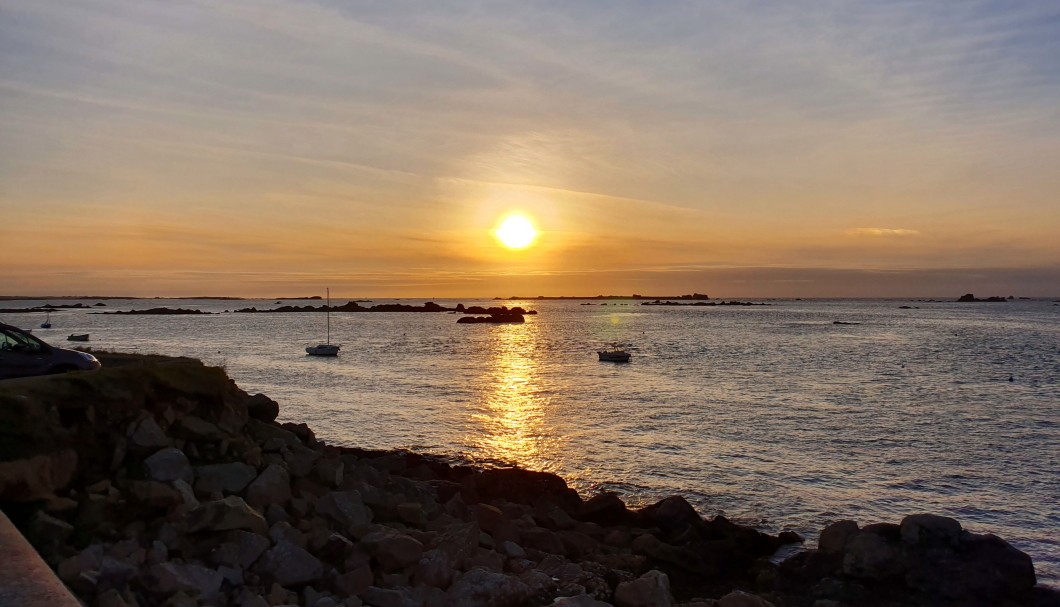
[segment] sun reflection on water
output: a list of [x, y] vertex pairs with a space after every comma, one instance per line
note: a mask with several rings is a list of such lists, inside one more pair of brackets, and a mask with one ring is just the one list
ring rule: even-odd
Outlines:
[[538, 470], [551, 470], [557, 466], [553, 454], [556, 438], [548, 433], [546, 419], [550, 398], [543, 387], [535, 359], [537, 328], [533, 322], [518, 325], [490, 327], [490, 362], [482, 376], [482, 405], [472, 417], [482, 431], [475, 441], [479, 457], [500, 462], [511, 463]]

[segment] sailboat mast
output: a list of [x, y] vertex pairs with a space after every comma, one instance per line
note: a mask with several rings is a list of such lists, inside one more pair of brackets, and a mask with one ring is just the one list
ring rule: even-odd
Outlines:
[[330, 289], [327, 287], [326, 292], [327, 297], [326, 304], [327, 330], [327, 341], [326, 343], [330, 344]]

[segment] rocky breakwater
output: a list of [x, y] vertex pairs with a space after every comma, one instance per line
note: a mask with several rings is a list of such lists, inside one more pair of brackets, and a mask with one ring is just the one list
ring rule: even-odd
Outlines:
[[613, 493], [583, 499], [555, 475], [516, 469], [476, 469], [416, 454], [334, 447], [318, 440], [305, 424], [276, 423], [280, 407], [266, 396], [245, 394], [219, 369], [184, 359], [121, 359], [122, 365], [106, 365], [99, 373], [0, 381], [0, 503], [59, 576], [88, 605], [115, 607], [138, 605], [267, 607], [271, 605], [400, 607], [424, 605], [511, 607], [538, 605], [645, 607], [649, 606], [884, 605], [982, 604], [1043, 605], [1056, 596], [1036, 589], [1029, 559], [997, 538], [966, 535], [946, 519], [929, 518], [861, 529], [849, 522], [825, 529], [820, 547], [777, 566], [768, 559], [782, 544], [799, 540], [794, 534], [768, 535], [718, 517], [706, 521], [680, 496], [632, 511]]

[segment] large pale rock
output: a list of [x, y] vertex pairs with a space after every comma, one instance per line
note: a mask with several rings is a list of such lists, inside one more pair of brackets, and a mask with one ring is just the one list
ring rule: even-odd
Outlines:
[[144, 462], [147, 468], [149, 478], [156, 481], [169, 482], [180, 479], [190, 484], [193, 480], [193, 470], [187, 457], [181, 450], [174, 448], [165, 448], [149, 456]]
[[655, 569], [634, 580], [623, 582], [616, 587], [614, 595], [614, 607], [671, 607], [674, 603], [670, 588], [669, 580], [666, 574]]
[[316, 581], [322, 578], [325, 573], [325, 567], [323, 563], [307, 551], [285, 540], [280, 540], [276, 545], [265, 553], [259, 560], [255, 568], [258, 573], [271, 579], [282, 586], [302, 585]]
[[361, 535], [364, 527], [371, 523], [373, 516], [371, 509], [364, 505], [360, 493], [355, 490], [348, 491], [335, 491], [327, 493], [316, 502], [316, 513], [326, 517], [338, 525], [342, 531], [354, 535]]
[[291, 500], [291, 483], [289, 474], [281, 465], [271, 464], [253, 481], [249, 484], [246, 490], [246, 500], [251, 506], [262, 507], [272, 504], [285, 504]]
[[387, 571], [397, 571], [417, 563], [423, 555], [424, 547], [418, 540], [389, 528], [384, 527], [370, 533], [361, 538], [361, 544], [372, 557]]
[[503, 574], [475, 568], [469, 571], [458, 578], [447, 592], [448, 604], [466, 607], [517, 607], [527, 602], [531, 595], [530, 589], [520, 579]]
[[237, 496], [230, 496], [223, 499], [204, 503], [188, 514], [187, 521], [189, 531], [220, 531], [241, 529], [263, 534], [267, 533], [268, 526], [263, 516], [251, 507], [241, 498]]
[[228, 463], [199, 466], [194, 469], [194, 474], [196, 479], [195, 488], [199, 494], [208, 494], [216, 491], [228, 494], [241, 493], [257, 476], [257, 470], [253, 467], [241, 462]]

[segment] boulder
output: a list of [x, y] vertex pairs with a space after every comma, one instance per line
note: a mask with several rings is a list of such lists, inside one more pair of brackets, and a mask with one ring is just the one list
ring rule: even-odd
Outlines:
[[585, 594], [579, 594], [581, 595], [562, 597], [556, 598], [551, 607], [613, 607], [612, 604], [597, 600]]
[[612, 492], [607, 492], [596, 495], [584, 502], [579, 510], [577, 517], [582, 520], [589, 521], [606, 526], [623, 525], [631, 523], [635, 517], [634, 513], [629, 510], [619, 496]]
[[223, 499], [204, 503], [187, 515], [188, 530], [192, 532], [205, 531], [247, 530], [255, 533], [264, 534], [268, 531], [268, 526], [263, 516], [251, 507], [241, 498], [237, 496], [230, 496]]
[[292, 586], [299, 586], [319, 580], [325, 575], [325, 567], [323, 563], [307, 551], [285, 540], [281, 540], [258, 560], [255, 569], [257, 573], [285, 587]]
[[513, 502], [524, 504], [534, 504], [540, 500], [550, 501], [572, 512], [580, 508], [581, 500], [576, 491], [569, 488], [564, 480], [557, 475], [545, 472], [531, 471], [518, 468], [487, 469], [464, 477], [462, 483], [479, 502], [488, 502], [500, 498]]
[[860, 531], [857, 523], [851, 520], [842, 520], [829, 525], [822, 530], [819, 540], [819, 549], [822, 553], [829, 554], [840, 554], [845, 550], [847, 542]]
[[181, 450], [174, 448], [164, 448], [149, 456], [144, 462], [146, 466], [148, 477], [152, 480], [163, 482], [170, 482], [180, 479], [190, 484], [193, 480], [193, 470], [187, 457]]
[[149, 480], [147, 481], [134, 481], [129, 484], [127, 495], [135, 503], [148, 508], [166, 509], [184, 502], [181, 492], [169, 483]]
[[615, 607], [670, 607], [675, 604], [670, 589], [669, 579], [666, 574], [656, 570], [652, 570], [634, 580], [623, 582], [616, 587], [613, 600]]
[[459, 577], [448, 590], [447, 595], [448, 604], [464, 607], [518, 607], [530, 600], [531, 592], [528, 586], [519, 579], [504, 574], [476, 568], [469, 571]]
[[202, 441], [219, 441], [224, 439], [226, 435], [218, 426], [197, 416], [191, 415], [187, 415], [178, 422], [176, 429], [177, 435], [191, 440]]
[[842, 562], [842, 572], [851, 577], [871, 579], [881, 579], [890, 577], [901, 573], [903, 565], [898, 545], [883, 535], [866, 531], [862, 531], [851, 538], [847, 541]]
[[369, 586], [360, 593], [360, 598], [368, 604], [374, 607], [423, 607], [423, 602], [416, 597], [412, 589], [404, 586], [392, 588], [383, 588], [375, 586]]
[[900, 524], [900, 531], [902, 543], [913, 546], [946, 546], [955, 547], [961, 542], [962, 530], [961, 524], [953, 518], [929, 514], [918, 514], [905, 517]]
[[196, 492], [201, 495], [216, 492], [228, 494], [241, 493], [258, 475], [257, 470], [250, 465], [240, 462], [233, 462], [229, 463], [217, 464], [194, 467], [194, 475], [196, 479], [195, 486]]
[[276, 464], [271, 464], [254, 480], [246, 488], [246, 502], [255, 507], [263, 507], [270, 504], [285, 504], [291, 500], [291, 486], [290, 477], [286, 469]]
[[278, 403], [267, 396], [259, 393], [247, 398], [244, 403], [249, 417], [257, 421], [266, 422], [273, 422], [279, 414], [279, 407]]
[[168, 596], [181, 592], [198, 595], [203, 601], [210, 601], [216, 597], [223, 581], [223, 576], [216, 571], [196, 564], [181, 564], [173, 562], [167, 562], [152, 566], [148, 571], [150, 582], [148, 586], [152, 592], [164, 596]]
[[364, 536], [360, 542], [367, 552], [387, 571], [398, 571], [417, 563], [423, 555], [424, 547], [422, 543], [409, 536], [387, 527], [383, 527]]
[[448, 588], [454, 575], [454, 567], [446, 553], [438, 549], [432, 549], [423, 553], [412, 574], [412, 579], [415, 584], [435, 587], [444, 590]]
[[677, 536], [683, 534], [690, 528], [703, 525], [704, 521], [691, 504], [681, 496], [670, 496], [654, 504], [636, 511], [639, 517], [662, 530], [668, 536]]
[[774, 607], [773, 603], [767, 601], [759, 596], [736, 590], [722, 597], [717, 603], [718, 607]]
[[139, 420], [135, 421], [130, 424], [126, 433], [129, 446], [135, 449], [144, 450], [152, 450], [164, 448], [170, 445], [168, 437], [151, 414], [144, 412]]
[[372, 522], [373, 516], [371, 509], [364, 505], [361, 495], [356, 489], [348, 491], [335, 491], [327, 493], [316, 501], [316, 512], [338, 525], [340, 530], [355, 536], [362, 535], [365, 527]]

